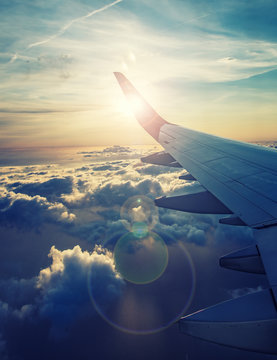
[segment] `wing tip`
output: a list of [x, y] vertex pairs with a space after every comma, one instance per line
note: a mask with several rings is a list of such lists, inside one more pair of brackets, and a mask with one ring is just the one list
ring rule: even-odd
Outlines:
[[113, 72], [114, 75], [119, 82], [120, 80], [125, 78], [125, 76], [120, 72]]
[[[130, 105], [131, 105], [132, 111], [140, 124], [155, 140], [159, 141], [159, 137], [160, 129], [162, 125], [169, 123], [162, 118], [161, 118], [153, 108], [149, 105], [132, 84], [125, 76], [125, 75], [120, 72], [113, 72], [120, 86]], [[137, 101], [135, 100], [139, 100], [139, 104], [137, 107]]]

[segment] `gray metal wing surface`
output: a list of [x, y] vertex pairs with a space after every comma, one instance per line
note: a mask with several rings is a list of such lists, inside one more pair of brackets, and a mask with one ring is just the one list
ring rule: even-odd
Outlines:
[[[243, 301], [230, 301], [185, 317], [180, 320], [180, 330], [186, 333], [213, 342], [254, 351], [277, 354], [277, 315], [276, 311], [277, 287], [277, 151], [274, 149], [223, 138], [184, 128], [166, 121], [148, 104], [124, 75], [120, 73], [114, 73], [127, 99], [131, 105], [134, 98], [140, 102], [141, 107], [133, 107], [134, 115], [147, 132], [164, 147], [164, 154], [159, 153], [159, 159], [170, 157], [171, 161], [187, 170], [192, 179], [197, 179], [206, 191], [189, 197], [185, 195], [173, 198], [156, 199], [156, 205], [177, 210], [204, 213], [218, 213], [227, 214], [219, 222], [231, 225], [241, 225], [253, 228], [256, 242], [251, 248], [226, 257], [221, 261], [221, 265], [228, 264], [227, 268], [255, 273], [265, 273], [269, 283], [269, 288], [257, 296], [251, 294]], [[227, 311], [237, 315], [233, 317], [222, 315]], [[247, 309], [253, 309], [253, 313], [250, 317]], [[230, 331], [230, 326], [237, 330]], [[257, 314], [256, 308], [260, 309]]]

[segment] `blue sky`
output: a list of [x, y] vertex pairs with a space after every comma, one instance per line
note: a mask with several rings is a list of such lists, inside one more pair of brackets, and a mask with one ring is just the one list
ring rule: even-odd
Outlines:
[[162, 116], [169, 121], [195, 129], [228, 137], [249, 141], [276, 138], [276, 51], [276, 1], [185, 1], [175, 0], [145, 1], [125, 0], [112, 2], [104, 1], [71, 1], [0, 1], [1, 32], [0, 73], [1, 79], [0, 94], [1, 98], [0, 121], [2, 147], [53, 146], [87, 146], [120, 143], [139, 144], [152, 143], [152, 139], [140, 129], [131, 116], [112, 73], [116, 71], [124, 72]]

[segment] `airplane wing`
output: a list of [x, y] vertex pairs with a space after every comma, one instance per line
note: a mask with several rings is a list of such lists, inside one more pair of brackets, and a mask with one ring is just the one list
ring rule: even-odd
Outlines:
[[205, 190], [194, 194], [160, 198], [155, 200], [156, 206], [182, 211], [200, 213], [223, 214], [220, 222], [227, 225], [248, 226], [253, 229], [256, 244], [249, 248], [240, 250], [225, 256], [220, 259], [221, 266], [231, 269], [266, 275], [269, 283], [268, 289], [221, 303], [180, 319], [179, 327], [182, 332], [211, 342], [252, 351], [277, 354], [277, 213], [277, 150], [223, 138], [192, 130], [167, 122], [150, 106], [122, 73], [114, 72], [116, 77], [139, 123], [154, 139], [162, 145], [164, 151], [142, 158], [144, 162], [148, 163], [185, 168], [189, 174], [180, 177], [187, 180], [198, 180]]

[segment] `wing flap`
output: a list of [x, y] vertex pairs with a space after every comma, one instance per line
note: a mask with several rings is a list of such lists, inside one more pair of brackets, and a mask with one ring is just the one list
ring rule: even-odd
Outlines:
[[141, 161], [147, 163], [158, 165], [173, 167], [182, 167], [170, 154], [163, 151], [164, 152], [158, 152], [141, 158]]
[[230, 216], [232, 217], [228, 217], [219, 219], [219, 223], [227, 225], [240, 226], [246, 226], [246, 224], [242, 221], [240, 217], [236, 216]]
[[265, 270], [259, 253], [257, 248], [255, 245], [250, 247], [239, 250], [226, 255], [220, 258], [220, 266], [228, 269], [246, 272], [260, 274], [265, 274]]
[[192, 175], [188, 173], [188, 174], [183, 175], [179, 176], [180, 181], [181, 180], [192, 181], [196, 181], [196, 180]]
[[186, 212], [206, 214], [231, 214], [232, 212], [221, 202], [213, 195], [207, 191], [204, 191], [196, 193], [170, 197], [165, 197], [159, 198], [155, 200], [155, 206]]

